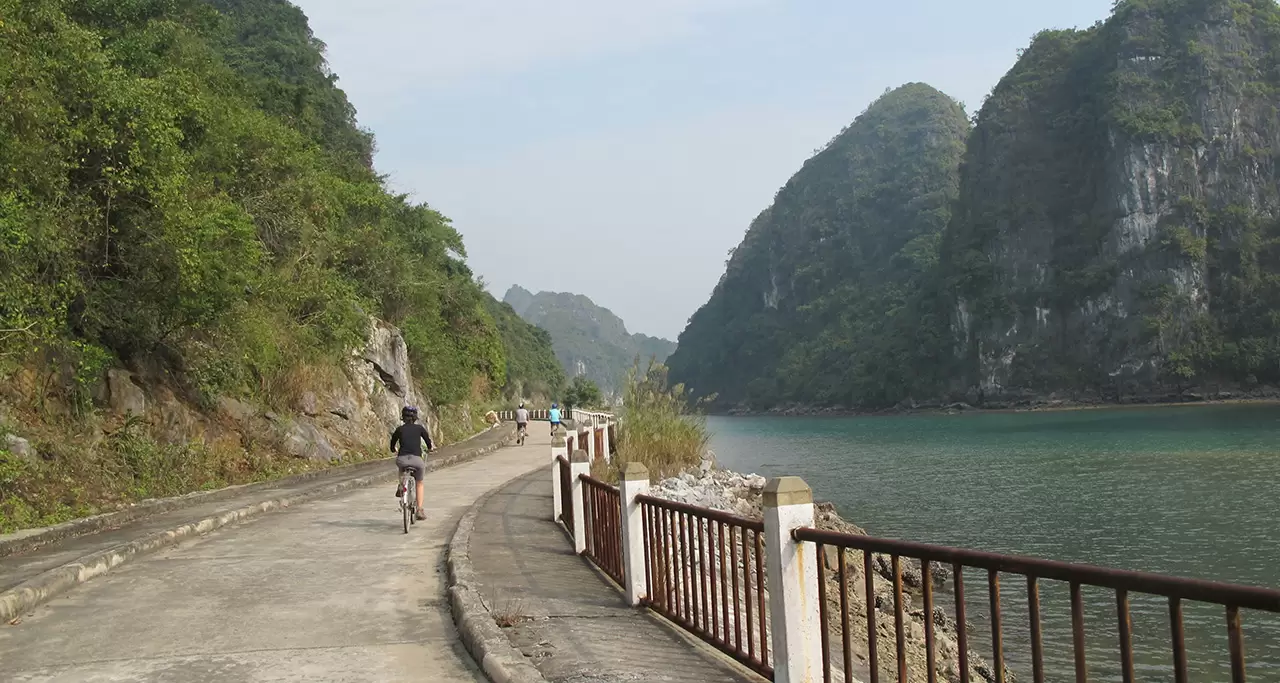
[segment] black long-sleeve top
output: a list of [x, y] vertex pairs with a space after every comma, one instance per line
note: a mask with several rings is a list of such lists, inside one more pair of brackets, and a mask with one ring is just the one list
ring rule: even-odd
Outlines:
[[428, 450], [432, 450], [433, 446], [427, 427], [417, 423], [402, 424], [391, 434], [390, 449], [395, 451], [399, 442], [398, 455], [422, 455], [422, 444], [425, 443]]

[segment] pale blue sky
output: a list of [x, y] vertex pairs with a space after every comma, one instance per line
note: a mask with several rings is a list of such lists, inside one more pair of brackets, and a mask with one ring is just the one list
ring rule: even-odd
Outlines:
[[886, 89], [914, 81], [928, 82], [961, 101], [973, 112], [1037, 30], [1087, 26], [1108, 15], [1113, 0], [905, 0], [869, 3], [850, 0], [362, 0], [294, 0], [305, 10], [360, 118], [378, 137], [377, 165], [396, 187], [448, 214], [465, 238], [470, 264], [499, 298], [510, 285], [585, 294], [622, 317], [630, 330], [676, 339], [691, 314], [706, 300], [749, 223], [801, 164]]

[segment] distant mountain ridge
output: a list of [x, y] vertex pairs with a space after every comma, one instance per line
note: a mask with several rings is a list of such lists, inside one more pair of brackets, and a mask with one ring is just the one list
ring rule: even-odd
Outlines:
[[503, 299], [525, 321], [550, 333], [555, 354], [570, 379], [581, 374], [596, 383], [605, 394], [617, 394], [628, 371], [638, 356], [642, 361], [653, 358], [663, 363], [676, 347], [675, 342], [642, 334], [629, 334], [623, 321], [611, 311], [594, 303], [590, 298], [579, 294], [551, 292], [532, 293], [518, 285], [510, 287]]

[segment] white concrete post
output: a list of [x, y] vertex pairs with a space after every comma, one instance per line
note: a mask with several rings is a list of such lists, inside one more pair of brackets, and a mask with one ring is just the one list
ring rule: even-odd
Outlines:
[[603, 457], [610, 463], [612, 459], [609, 426], [610, 422], [606, 415], [602, 428], [603, 430], [603, 438], [604, 450]]
[[553, 497], [553, 512], [552, 521], [558, 521], [561, 515], [563, 508], [562, 496], [560, 488], [560, 467], [557, 459], [562, 456], [568, 459], [568, 450], [563, 425], [556, 429], [552, 439], [551, 448], [551, 478]]
[[586, 549], [584, 483], [580, 480], [580, 475], [590, 475], [590, 459], [586, 451], [580, 449], [573, 452], [570, 472], [572, 484], [571, 486], [574, 526], [573, 532], [575, 553], [582, 554]]
[[646, 595], [645, 572], [645, 545], [642, 509], [635, 497], [649, 493], [649, 474], [644, 465], [638, 462], [628, 462], [624, 468], [620, 483], [621, 526], [625, 587], [627, 602], [632, 606], [637, 606]]
[[799, 527], [813, 527], [815, 518], [811, 489], [801, 478], [789, 476], [771, 479], [764, 488], [764, 513], [767, 580], [771, 613], [770, 623], [776, 683], [814, 683], [823, 679], [818, 595], [816, 550], [813, 544], [800, 543], [792, 538], [791, 531]]

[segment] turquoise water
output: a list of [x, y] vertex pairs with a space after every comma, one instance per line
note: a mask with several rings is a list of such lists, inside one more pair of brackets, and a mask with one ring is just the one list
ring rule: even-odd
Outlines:
[[[879, 536], [1276, 588], [1280, 587], [1280, 405], [1235, 405], [1045, 412], [850, 418], [711, 418], [712, 447], [722, 467], [770, 476], [800, 475], [814, 488], [816, 498], [834, 502], [843, 516]], [[1221, 607], [1187, 603], [1185, 616], [1193, 681], [1230, 681], [1225, 620]], [[1132, 595], [1138, 680], [1172, 680], [1167, 604], [1164, 600]], [[1118, 680], [1118, 636], [1114, 593], [1086, 587], [1089, 666], [1095, 680]], [[1069, 678], [1073, 668], [1067, 587], [1043, 582], [1044, 642], [1050, 680]], [[1243, 614], [1249, 681], [1280, 681], [1280, 616], [1247, 611]], [[1024, 581], [1007, 575], [1002, 588], [1006, 656], [1022, 681], [1031, 680]], [[991, 647], [984, 573], [966, 573], [967, 603], [975, 629], [972, 643]]]

